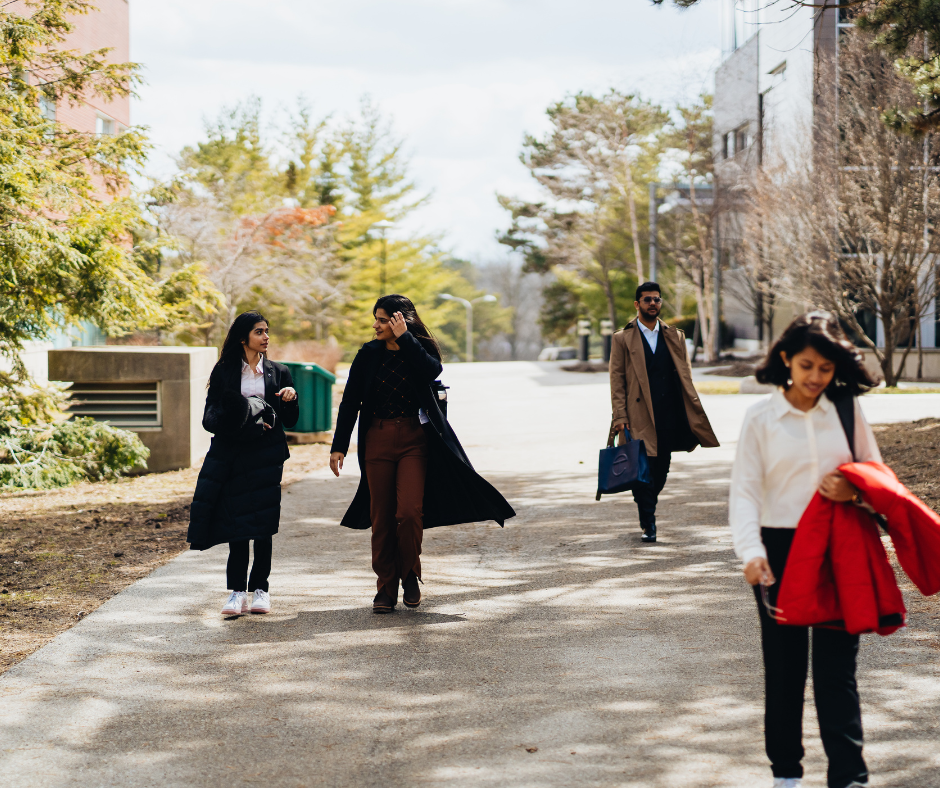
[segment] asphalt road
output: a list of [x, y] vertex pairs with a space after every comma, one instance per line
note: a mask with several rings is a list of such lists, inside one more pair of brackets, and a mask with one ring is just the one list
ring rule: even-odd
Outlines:
[[[288, 489], [275, 550], [271, 615], [223, 620], [225, 547], [181, 556], [131, 587], [0, 678], [0, 783], [12, 786], [350, 786], [492, 786], [755, 787], [771, 785], [762, 742], [762, 687], [756, 611], [729, 545], [726, 498], [734, 442], [751, 395], [702, 397], [724, 446], [677, 457], [660, 507], [658, 544], [641, 545], [634, 504], [627, 494], [594, 502], [597, 453], [606, 436], [610, 404], [604, 376], [560, 372], [556, 364], [512, 363], [447, 367], [452, 422], [477, 468], [502, 490], [520, 513], [503, 530], [491, 523], [436, 529], [425, 534], [425, 599], [419, 610], [374, 617], [367, 534], [336, 526], [357, 485], [352, 458], [341, 480], [318, 472]], [[907, 631], [887, 638], [864, 637], [860, 674], [869, 764], [877, 787], [936, 788], [940, 783], [940, 668], [922, 633], [937, 622], [913, 619]], [[868, 396], [864, 406], [872, 422], [940, 416], [940, 395]], [[806, 713], [807, 788], [824, 786], [824, 758], [810, 701]]]

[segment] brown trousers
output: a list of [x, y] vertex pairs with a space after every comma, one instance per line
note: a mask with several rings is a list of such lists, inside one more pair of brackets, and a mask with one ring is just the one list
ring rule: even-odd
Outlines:
[[427, 439], [417, 417], [412, 418], [374, 419], [368, 431], [365, 455], [365, 469], [370, 495], [370, 514], [372, 526], [372, 565], [377, 577], [377, 590], [384, 590], [397, 601], [399, 581], [407, 578], [410, 571], [421, 577], [420, 557], [423, 533], [423, 501], [427, 462]]

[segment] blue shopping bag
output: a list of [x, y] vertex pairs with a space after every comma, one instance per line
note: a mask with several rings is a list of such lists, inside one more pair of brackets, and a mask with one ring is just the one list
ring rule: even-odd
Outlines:
[[644, 440], [631, 440], [629, 431], [625, 430], [626, 444], [614, 446], [614, 431], [610, 431], [607, 448], [599, 451], [598, 482], [596, 500], [600, 500], [602, 494], [613, 494], [633, 489], [637, 483], [651, 483], [650, 470]]

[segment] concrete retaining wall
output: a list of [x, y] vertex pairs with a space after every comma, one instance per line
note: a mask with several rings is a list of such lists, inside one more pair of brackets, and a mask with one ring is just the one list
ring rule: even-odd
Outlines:
[[208, 449], [210, 437], [201, 427], [208, 377], [217, 359], [216, 348], [111, 346], [107, 347], [80, 347], [49, 351], [49, 380], [78, 383], [117, 383], [156, 382], [160, 383], [161, 426], [153, 428], [128, 428], [137, 433], [151, 452], [148, 471], [159, 472], [189, 467], [202, 458]]

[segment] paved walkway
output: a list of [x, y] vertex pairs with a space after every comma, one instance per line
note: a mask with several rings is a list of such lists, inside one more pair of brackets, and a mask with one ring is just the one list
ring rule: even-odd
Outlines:
[[[725, 521], [731, 445], [678, 457], [660, 509], [661, 542], [641, 546], [634, 507], [625, 495], [594, 502], [595, 462], [608, 422], [606, 377], [559, 372], [553, 363], [449, 366], [452, 420], [474, 462], [512, 501], [520, 514], [502, 530], [492, 524], [436, 529], [425, 535], [425, 600], [420, 609], [377, 618], [368, 610], [374, 588], [366, 534], [336, 527], [358, 479], [317, 473], [286, 491], [281, 534], [275, 540], [274, 614], [223, 621], [218, 614], [223, 594], [225, 548], [183, 555], [118, 596], [0, 678], [0, 774], [4, 785], [31, 786], [382, 786], [621, 786], [633, 788], [770, 786], [761, 737], [761, 677], [755, 610], [732, 553]], [[921, 644], [918, 633], [937, 622], [915, 620], [903, 635], [864, 638], [861, 675], [869, 758], [877, 786], [937, 788], [940, 771], [940, 673], [936, 652]], [[865, 401], [873, 422], [940, 415], [937, 395], [882, 396]], [[751, 396], [704, 397], [721, 440], [733, 442]], [[807, 709], [807, 788], [824, 786], [824, 761], [811, 706]]]

